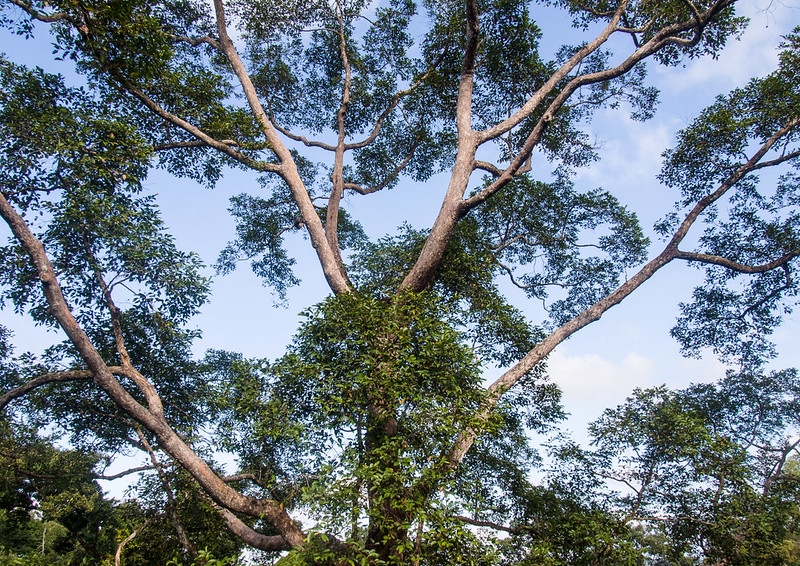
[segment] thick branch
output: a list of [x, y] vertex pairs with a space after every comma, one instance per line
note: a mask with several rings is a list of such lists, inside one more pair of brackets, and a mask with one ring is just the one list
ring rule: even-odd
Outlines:
[[158, 438], [160, 446], [187, 470], [214, 501], [220, 505], [254, 517], [261, 517], [275, 527], [290, 546], [302, 546], [306, 537], [279, 504], [271, 500], [258, 500], [238, 493], [221, 480], [214, 472], [177, 434], [162, 417], [153, 414], [135, 400], [114, 377], [102, 358], [72, 314], [65, 300], [56, 276], [42, 244], [32, 233], [21, 216], [13, 209], [4, 194], [0, 191], [0, 215], [8, 224], [13, 234], [31, 258], [32, 265], [37, 271], [51, 313], [65, 332], [92, 374], [94, 382], [105, 391], [114, 403]]
[[[92, 379], [92, 372], [88, 370], [72, 370], [74, 371], [53, 372], [35, 378], [5, 393], [0, 399], [0, 411], [12, 400], [22, 396], [35, 389], [49, 383], [66, 381], [85, 380]], [[122, 368], [117, 367], [108, 369], [112, 371], [116, 370], [121, 370]]]
[[348, 54], [345, 30], [341, 14], [337, 13], [340, 56], [344, 71], [344, 77], [342, 89], [342, 98], [337, 114], [337, 142], [334, 157], [334, 162], [332, 176], [332, 188], [327, 205], [325, 225], [326, 238], [331, 250], [340, 266], [341, 275], [346, 279], [338, 236], [338, 223], [341, 199], [344, 192], [343, 180], [345, 143], [345, 120], [350, 103], [352, 73]]
[[290, 550], [291, 546], [287, 544], [284, 538], [278, 535], [274, 535], [270, 536], [259, 533], [247, 525], [227, 509], [215, 506], [217, 510], [224, 519], [226, 523], [227, 528], [239, 538], [247, 544], [255, 548], [266, 551], [277, 551]]
[[53, 23], [65, 20], [70, 20], [69, 14], [62, 12], [49, 14], [45, 14], [34, 9], [30, 3], [19, 0], [7, 0], [12, 4], [20, 8], [35, 19], [44, 23]]
[[327, 281], [334, 293], [343, 293], [352, 291], [350, 285], [343, 273], [341, 264], [337, 255], [331, 248], [326, 238], [324, 228], [298, 170], [290, 151], [281, 140], [266, 114], [248, 73], [228, 33], [223, 4], [223, 0], [214, 0], [220, 48], [230, 63], [242, 87], [246, 99], [256, 121], [261, 127], [266, 139], [280, 162], [278, 172], [287, 184], [299, 209]]
[[472, 127], [472, 103], [477, 54], [479, 42], [479, 16], [477, 0], [466, 0], [466, 46], [459, 83], [456, 107], [456, 124], [458, 135], [458, 148], [449, 184], [440, 210], [416, 262], [401, 283], [399, 291], [420, 291], [428, 287], [432, 282], [434, 273], [443, 258], [445, 250], [457, 223], [463, 215], [459, 209], [461, 203], [474, 167], [474, 158], [478, 145], [478, 141]]
[[[456, 121], [459, 143], [450, 182], [441, 208], [415, 264], [400, 285], [400, 291], [421, 291], [431, 284], [434, 272], [441, 262], [446, 248], [458, 222], [470, 209], [463, 200], [472, 172], [476, 169], [475, 155], [479, 145], [504, 133], [520, 122], [537, 107], [549, 92], [554, 89], [564, 76], [585, 57], [605, 42], [614, 30], [618, 17], [603, 31], [601, 35], [572, 58], [572, 66], [565, 65], [524, 105], [525, 113], [516, 112], [518, 120], [510, 119], [503, 122], [505, 128], [498, 126], [482, 132], [475, 132], [472, 128], [472, 97], [474, 85], [475, 61], [479, 39], [478, 9], [476, 0], [468, 0], [466, 8], [467, 22], [467, 46], [461, 73], [456, 111]], [[520, 153], [507, 170], [494, 184], [506, 185], [524, 163], [526, 158]], [[545, 124], [553, 115], [546, 115], [540, 132], [533, 134], [535, 141], [526, 144], [527, 156], [540, 138]], [[621, 15], [627, 0], [624, 0], [617, 14]]]
[[145, 465], [128, 469], [118, 473], [109, 475], [97, 474], [93, 476], [95, 479], [107, 481], [112, 481], [126, 476], [144, 471], [148, 471], [156, 469], [153, 465]]
[[[571, 80], [549, 105], [542, 117], [533, 128], [522, 147], [509, 165], [495, 181], [462, 203], [463, 214], [482, 203], [509, 183], [529, 159], [534, 147], [540, 142], [548, 124], [576, 90], [584, 86], [612, 80], [626, 74], [637, 64], [668, 45], [677, 41], [677, 34], [696, 27], [694, 18], [685, 22], [666, 27], [657, 33], [646, 43], [638, 48], [620, 64], [615, 67], [601, 71], [578, 76]], [[548, 86], [549, 80], [526, 105], [511, 118], [493, 128], [486, 130], [480, 134], [482, 142], [500, 135], [518, 124], [516, 116], [535, 99], [539, 98], [537, 105], [544, 99], [539, 97], [539, 92]], [[721, 0], [703, 14], [705, 23], [709, 22], [721, 9], [729, 5], [734, 0]], [[599, 48], [614, 30], [609, 25], [595, 41], [583, 48], [585, 49], [594, 44], [593, 50]], [[575, 65], [591, 53], [580, 50], [573, 58], [582, 55]], [[528, 116], [537, 107], [533, 105], [524, 116], [518, 116], [519, 121]], [[618, 10], [618, 17], [612, 20], [613, 25], [622, 15]], [[556, 85], [552, 84], [547, 93], [551, 92]], [[700, 34], [693, 39], [699, 42]], [[619, 9], [625, 7], [624, 2]]]
[[479, 13], [477, 0], [466, 0], [466, 46], [459, 83], [456, 113], [456, 120], [459, 137], [472, 132], [471, 120], [472, 116], [472, 99], [478, 47], [480, 42], [479, 29]]
[[[558, 328], [541, 342], [523, 358], [488, 387], [486, 403], [477, 415], [479, 422], [488, 418], [502, 395], [512, 387], [548, 355], [559, 344], [576, 332], [594, 321], [599, 320], [606, 311], [618, 304], [668, 263], [682, 254], [677, 248], [685, 238], [690, 228], [705, 210], [724, 195], [747, 174], [756, 169], [762, 158], [785, 136], [800, 124], [800, 118], [789, 120], [786, 125], [774, 133], [753, 155], [750, 159], [727, 178], [716, 190], [700, 200], [686, 216], [663, 251], [617, 289]], [[479, 431], [470, 427], [459, 436], [451, 450], [448, 457], [449, 466], [454, 469], [461, 461], [477, 437]]]

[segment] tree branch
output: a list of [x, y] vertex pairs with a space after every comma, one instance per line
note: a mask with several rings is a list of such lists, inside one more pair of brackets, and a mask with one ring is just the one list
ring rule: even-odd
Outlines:
[[6, 0], [10, 3], [20, 8], [27, 13], [33, 18], [44, 23], [53, 23], [66, 20], [71, 22], [72, 20], [67, 12], [61, 12], [49, 14], [44, 14], [34, 9], [29, 2], [24, 2], [21, 0]]
[[[189, 140], [187, 141], [173, 142], [162, 144], [153, 145], [153, 151], [166, 151], [174, 149], [213, 147], [200, 140]], [[243, 144], [236, 140], [228, 139], [219, 140], [220, 143], [233, 147], [239, 148], [243, 147]], [[269, 145], [265, 143], [261, 144], [247, 144], [247, 149], [258, 150], [268, 149]]]
[[247, 525], [229, 510], [215, 505], [215, 507], [226, 523], [227, 528], [239, 538], [247, 544], [255, 548], [266, 551], [277, 551], [290, 550], [291, 547], [282, 536], [276, 535], [269, 536], [259, 533]]
[[[713, 192], [698, 201], [694, 208], [688, 213], [663, 251], [617, 289], [558, 328], [533, 348], [529, 353], [491, 384], [487, 389], [487, 396], [483, 406], [477, 413], [477, 422], [485, 422], [490, 416], [500, 398], [524, 376], [543, 360], [559, 344], [576, 332], [591, 323], [600, 319], [606, 311], [618, 304], [651, 277], [659, 270], [681, 254], [678, 249], [679, 244], [683, 241], [694, 223], [705, 210], [724, 195], [745, 176], [756, 168], [760, 161], [776, 143], [800, 124], [800, 117], [789, 121], [769, 138], [752, 156], [749, 160], [734, 172]], [[474, 427], [469, 427], [458, 436], [446, 459], [449, 468], [454, 469], [461, 461], [476, 439], [480, 431]]]
[[131, 534], [121, 541], [116, 550], [115, 555], [115, 566], [121, 566], [121, 558], [122, 552], [125, 546], [129, 543], [143, 530], [153, 521], [153, 518], [147, 518], [144, 523], [131, 532]]
[[[533, 128], [522, 147], [506, 169], [494, 182], [462, 203], [463, 214], [485, 201], [511, 181], [519, 170], [529, 158], [534, 148], [540, 141], [548, 124], [576, 90], [583, 86], [608, 81], [623, 75], [631, 70], [636, 64], [657, 52], [666, 46], [677, 41], [676, 35], [696, 26], [694, 19], [663, 28], [646, 43], [638, 48], [620, 64], [612, 68], [579, 76], [570, 81], [549, 105], [542, 117]], [[554, 76], [512, 117], [494, 127], [479, 133], [481, 142], [497, 137], [515, 126], [530, 114], [544, 99], [544, 95], [540, 94], [543, 89], [547, 89], [547, 95], [556, 87], [556, 83], [550, 84]], [[600, 47], [616, 29], [611, 28], [618, 23], [623, 13], [619, 11], [627, 5], [623, 2], [615, 17], [596, 40], [586, 46], [573, 56], [557, 73], [564, 71], [560, 78], [564, 77], [580, 62], [592, 52]], [[730, 4], [735, 0], [719, 0], [716, 4], [707, 10], [703, 15], [704, 26], [722, 9]], [[701, 39], [699, 35], [694, 38], [695, 43]], [[536, 105], [530, 106], [534, 100]]]
[[169, 36], [171, 40], [177, 43], [186, 43], [192, 46], [196, 47], [203, 44], [206, 44], [216, 49], [220, 48], [219, 42], [216, 39], [209, 36], [196, 37], [182, 36], [170, 34]]
[[491, 521], [479, 520], [464, 516], [453, 516], [453, 518], [474, 526], [490, 528], [499, 531], [506, 532], [510, 534], [518, 534], [522, 532], [522, 529], [502, 525]]
[[343, 189], [350, 190], [362, 195], [372, 194], [381, 190], [388, 186], [404, 169], [413, 158], [416, 150], [416, 146], [414, 146], [409, 154], [405, 157], [401, 163], [397, 165], [391, 173], [378, 184], [371, 187], [365, 188], [355, 183], [343, 183]]
[[126, 347], [120, 320], [121, 311], [116, 305], [113, 299], [111, 289], [106, 283], [99, 264], [89, 246], [84, 241], [84, 248], [109, 310], [111, 318], [113, 334], [117, 351], [128, 378], [132, 380], [145, 397], [147, 401], [149, 411], [156, 416], [163, 417], [163, 403], [155, 388], [133, 365]]
[[274, 526], [289, 545], [301, 547], [304, 543], [305, 535], [292, 520], [280, 504], [272, 500], [260, 500], [246, 496], [234, 490], [219, 478], [206, 462], [189, 447], [161, 416], [155, 415], [136, 401], [115, 378], [94, 346], [73, 315], [65, 300], [53, 268], [42, 244], [7, 200], [4, 193], [0, 190], [0, 216], [6, 221], [15, 237], [28, 254], [40, 280], [51, 313], [66, 334], [87, 366], [95, 383], [102, 388], [117, 406], [155, 435], [161, 447], [187, 470], [214, 501], [220, 505], [254, 517], [261, 517]]
[[282, 141], [266, 114], [250, 77], [228, 33], [223, 2], [222, 0], [214, 0], [214, 5], [221, 52], [226, 56], [238, 79], [256, 121], [261, 127], [267, 141], [280, 162], [277, 171], [287, 184], [298, 207], [328, 283], [333, 292], [338, 294], [352, 291], [350, 284], [344, 275], [342, 266], [337, 255], [328, 243], [323, 225], [313, 204], [291, 153]]
[[393, 97], [391, 102], [378, 118], [369, 136], [362, 141], [348, 144], [344, 147], [349, 150], [364, 148], [373, 142], [378, 136], [383, 124], [402, 98], [410, 94], [420, 86], [432, 73], [441, 62], [446, 54], [446, 49], [440, 56], [436, 63], [424, 73], [421, 77], [405, 90], [397, 92]]
[[167, 498], [167, 501], [165, 510], [172, 523], [180, 543], [192, 558], [197, 558], [198, 553], [194, 545], [189, 539], [178, 515], [173, 492], [168, 478], [167, 478], [162, 465], [141, 429], [137, 426], [135, 431], [141, 443], [145, 448], [148, 455], [152, 463], [152, 467], [156, 470], [163, 490]]
[[[476, 0], [467, 0], [466, 10], [467, 22], [467, 45], [460, 79], [456, 111], [456, 123], [458, 134], [458, 148], [449, 184], [442, 205], [415, 264], [400, 284], [399, 291], [421, 291], [431, 284], [434, 272], [441, 262], [456, 225], [473, 207], [510, 181], [522, 166], [541, 137], [545, 126], [553, 117], [549, 110], [528, 138], [522, 152], [512, 162], [506, 170], [492, 185], [492, 192], [482, 191], [470, 199], [464, 200], [464, 195], [475, 167], [475, 155], [480, 145], [508, 131], [528, 116], [578, 63], [605, 42], [611, 34], [628, 1], [623, 0], [616, 16], [597, 39], [581, 50], [546, 83], [519, 111], [499, 125], [482, 132], [475, 132], [472, 128], [472, 99], [477, 48], [479, 40], [478, 9]], [[559, 102], [558, 108], [569, 96], [571, 92]]]
[[427, 288], [431, 284], [434, 272], [442, 260], [445, 250], [457, 223], [463, 215], [459, 209], [461, 203], [474, 167], [474, 158], [479, 143], [471, 124], [472, 118], [472, 103], [477, 55], [480, 40], [479, 33], [479, 14], [477, 0], [466, 0], [466, 45], [459, 82], [456, 106], [456, 126], [458, 134], [458, 148], [449, 184], [440, 210], [416, 261], [399, 286], [398, 292], [410, 291], [417, 292]]
[[292, 133], [291, 131], [281, 126], [274, 121], [274, 116], [270, 114], [272, 120], [273, 126], [277, 131], [294, 141], [301, 143], [307, 147], [315, 147], [332, 152], [336, 151], [336, 146], [331, 145], [317, 140], [310, 140], [304, 136]]
[[[616, 30], [620, 20], [627, 7], [627, 0], [623, 0], [602, 32], [592, 41], [588, 43], [580, 49], [553, 74], [528, 100], [521, 108], [504, 121], [492, 127], [480, 132], [480, 143], [493, 139], [509, 131], [518, 125], [535, 111], [539, 106], [568, 74], [574, 70], [584, 59], [599, 49], [611, 36]], [[545, 121], [550, 121], [545, 113]]]
[[[199, 143], [193, 146], [187, 145], [183, 147], [202, 147], [207, 146], [217, 150], [248, 167], [258, 171], [265, 172], [280, 173], [280, 168], [277, 164], [256, 160], [236, 150], [234, 145], [229, 143], [232, 140], [217, 140], [185, 120], [168, 112], [143, 92], [123, 77], [117, 76], [117, 80], [123, 88], [136, 98], [154, 114], [179, 127], [198, 139]], [[166, 144], [165, 149], [175, 149], [181, 145]]]
[[[5, 393], [0, 399], [0, 410], [4, 409], [12, 400], [22, 396], [35, 389], [49, 383], [66, 381], [87, 380], [94, 378], [92, 372], [88, 370], [72, 370], [74, 371], [53, 372], [35, 378]], [[110, 371], [123, 369], [116, 367], [114, 368], [109, 368]]]
[[325, 223], [325, 232], [328, 244], [340, 268], [341, 275], [347, 280], [347, 276], [343, 264], [338, 236], [338, 225], [340, 205], [344, 191], [343, 180], [345, 144], [345, 120], [350, 103], [352, 72], [349, 57], [344, 24], [341, 13], [337, 11], [336, 16], [338, 25], [339, 45], [339, 53], [344, 71], [341, 103], [336, 115], [337, 125], [337, 141], [334, 156], [333, 170], [331, 175], [332, 189], [328, 199]]
[[786, 254], [779, 258], [763, 264], [757, 265], [748, 265], [739, 263], [723, 257], [710, 254], [690, 252], [678, 251], [675, 256], [676, 259], [680, 259], [725, 267], [737, 272], [749, 274], [763, 273], [784, 265], [800, 255], [800, 249]]
[[95, 474], [93, 477], [98, 480], [111, 481], [118, 479], [122, 477], [144, 471], [148, 471], [156, 469], [153, 465], [145, 465], [128, 469], [118, 473], [109, 475], [99, 474]]

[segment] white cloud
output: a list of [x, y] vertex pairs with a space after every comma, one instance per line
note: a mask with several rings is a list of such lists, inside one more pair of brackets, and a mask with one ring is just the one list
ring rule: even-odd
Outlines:
[[651, 181], [660, 169], [662, 152], [672, 143], [674, 136], [674, 129], [661, 118], [645, 123], [632, 120], [624, 111], [610, 109], [603, 112], [593, 121], [591, 130], [596, 133], [601, 145], [602, 161], [579, 170], [579, 178], [587, 182], [603, 185], [626, 183], [640, 184], [644, 179]]
[[717, 60], [708, 57], [688, 62], [677, 80], [671, 70], [661, 67], [657, 73], [659, 80], [659, 86], [665, 94], [676, 95], [682, 94], [697, 97], [703, 97], [730, 90], [745, 85], [750, 78], [767, 74], [777, 66], [778, 45], [782, 36], [788, 33], [797, 22], [800, 11], [797, 7], [778, 2], [766, 2], [762, 1], [746, 4], [739, 10], [741, 14], [750, 18], [750, 23], [739, 41], [730, 41]]
[[655, 361], [635, 352], [629, 352], [621, 360], [614, 360], [595, 354], [571, 355], [568, 349], [562, 347], [551, 355], [548, 360], [548, 372], [552, 380], [562, 388], [564, 408], [571, 414], [567, 427], [579, 434], [584, 432], [587, 424], [597, 418], [605, 408], [618, 406], [637, 387], [647, 387], [656, 385], [655, 380], [658, 373]]

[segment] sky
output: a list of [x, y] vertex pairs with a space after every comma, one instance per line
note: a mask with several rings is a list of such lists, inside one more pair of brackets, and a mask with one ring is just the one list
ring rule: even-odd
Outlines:
[[[650, 67], [650, 81], [661, 90], [661, 103], [654, 119], [644, 123], [633, 122], [624, 111], [602, 110], [587, 129], [602, 144], [601, 161], [577, 172], [576, 185], [585, 189], [600, 187], [611, 190], [622, 202], [637, 212], [646, 231], [671, 206], [676, 196], [656, 181], [663, 151], [671, 145], [677, 132], [717, 95], [744, 84], [751, 77], [769, 72], [776, 65], [779, 38], [800, 22], [800, 3], [796, 0], [781, 3], [757, 0], [743, 4], [743, 10], [752, 22], [740, 41], [730, 44], [717, 61], [707, 58], [688, 62], [677, 68]], [[680, 301], [689, 299], [693, 286], [702, 280], [701, 274], [685, 265], [673, 264], [664, 269], [629, 298], [555, 350], [548, 360], [549, 375], [562, 388], [564, 405], [571, 416], [564, 427], [583, 440], [586, 424], [599, 416], [603, 409], [621, 403], [636, 388], [665, 384], [678, 388], [693, 382], [719, 380], [726, 369], [710, 355], [696, 361], [682, 358], [677, 345], [669, 336]], [[229, 276], [214, 278], [211, 301], [192, 323], [204, 331], [196, 347], [198, 354], [210, 348], [238, 351], [248, 356], [274, 358], [282, 353], [299, 322], [298, 313], [329, 293], [309, 241], [299, 237], [289, 243], [303, 284], [288, 291], [288, 308], [276, 307], [268, 289], [244, 266]], [[229, 197], [243, 191], [258, 191], [254, 177], [240, 172], [229, 172], [214, 190], [203, 189], [189, 180], [175, 178], [156, 170], [145, 183], [146, 190], [158, 195], [164, 219], [182, 249], [196, 251], [209, 266], [226, 243], [234, 237], [234, 223], [226, 213]], [[346, 203], [372, 237], [384, 235], [406, 220], [418, 227], [429, 227], [438, 210], [446, 181], [441, 175], [420, 186], [403, 186], [368, 198], [347, 197]], [[35, 47], [5, 33], [0, 36], [0, 49], [14, 59], [55, 71], [64, 68], [52, 62], [46, 38]], [[800, 367], [800, 353], [796, 347], [800, 333], [800, 315], [790, 315], [775, 337], [780, 355], [774, 367]], [[14, 329], [18, 351], [35, 348], [54, 339], [7, 310], [0, 312], [0, 322]], [[545, 48], [555, 49], [566, 23], [545, 11], [541, 20]], [[537, 318], [539, 305], [528, 303], [516, 289], [508, 289], [517, 304]], [[8, 236], [6, 225], [0, 226], [0, 239]]]

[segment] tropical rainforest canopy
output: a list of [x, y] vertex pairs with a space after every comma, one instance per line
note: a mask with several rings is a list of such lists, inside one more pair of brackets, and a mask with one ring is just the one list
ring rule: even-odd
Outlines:
[[[0, 564], [6, 564], [557, 565], [800, 565], [800, 469], [797, 457], [800, 380], [794, 369], [777, 369], [770, 335], [797, 303], [800, 232], [800, 27], [782, 39], [777, 68], [718, 98], [689, 122], [664, 154], [659, 181], [676, 200], [651, 231], [611, 188], [582, 188], [575, 174], [604, 155], [589, 133], [593, 113], [612, 107], [640, 122], [652, 118], [660, 94], [648, 80], [647, 69], [670, 68], [679, 81], [683, 64], [722, 53], [748, 26], [733, 0], [325, 0], [2, 0], [0, 24], [33, 43], [52, 42], [53, 57], [72, 67], [70, 77], [19, 64], [11, 53], [0, 58], [0, 214], [8, 226], [0, 256], [0, 306], [60, 332], [64, 341], [35, 353], [8, 326], [0, 326]], [[588, 448], [556, 433], [565, 412], [558, 387], [546, 374], [552, 349], [631, 295], [667, 264], [692, 264], [706, 273], [671, 332], [686, 353], [716, 355], [731, 369], [716, 382], [679, 389], [639, 389], [592, 424]], [[143, 184], [155, 167], [211, 187], [230, 169], [252, 171], [252, 185], [229, 202], [237, 232], [213, 265], [220, 276], [246, 262], [280, 302], [300, 279], [289, 241], [301, 233], [317, 259], [330, 295], [309, 310], [280, 358], [258, 359], [219, 349], [195, 355], [195, 317], [210, 298], [210, 272], [194, 252], [181, 250], [161, 218], [158, 199]], [[371, 239], [347, 204], [388, 191], [403, 192], [411, 209], [420, 189], [442, 195], [434, 223], [424, 228], [407, 223]], [[557, 50], [542, 49], [553, 14], [573, 26]], [[127, 498], [107, 495], [98, 480], [136, 477]], [[110, 475], [107, 463], [134, 453], [146, 455], [148, 464]], [[506, 291], [515, 286], [547, 311], [537, 320]]]

